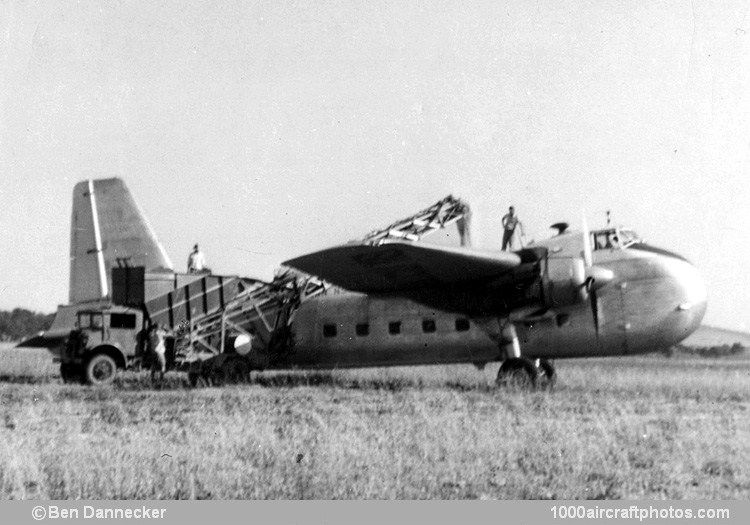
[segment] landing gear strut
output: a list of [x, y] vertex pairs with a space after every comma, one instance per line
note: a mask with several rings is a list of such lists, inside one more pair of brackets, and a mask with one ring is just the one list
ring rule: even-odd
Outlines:
[[514, 324], [507, 321], [501, 328], [501, 351], [504, 359], [498, 372], [496, 382], [497, 386], [507, 386], [524, 389], [541, 388], [551, 388], [555, 380], [555, 370], [553, 365], [550, 361], [543, 359], [532, 360], [521, 356], [520, 344]]

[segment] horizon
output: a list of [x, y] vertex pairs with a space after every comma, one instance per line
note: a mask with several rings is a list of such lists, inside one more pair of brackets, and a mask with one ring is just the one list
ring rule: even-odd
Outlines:
[[504, 6], [482, 1], [460, 6], [423, 7], [413, 1], [391, 5], [247, 5], [66, 3], [34, 6], [12, 1], [0, 23], [0, 77], [0, 173], [0, 189], [1, 309], [16, 307], [49, 313], [67, 300], [72, 186], [79, 180], [117, 176], [125, 181], [178, 270], [182, 270], [191, 247], [198, 241], [215, 273], [267, 277], [285, 259], [355, 238], [423, 208], [449, 193], [466, 200], [473, 210], [473, 240], [478, 247], [500, 249], [500, 217], [514, 204], [530, 239], [550, 236], [549, 224], [565, 220], [577, 229], [584, 209], [591, 229], [605, 225], [604, 212], [611, 209], [613, 223], [629, 226], [650, 243], [682, 254], [702, 271], [709, 293], [706, 326], [750, 332], [750, 273], [742, 271], [750, 258], [745, 229], [750, 220], [750, 43], [743, 1], [622, 5], [612, 2], [559, 2], [547, 11], [522, 0]]

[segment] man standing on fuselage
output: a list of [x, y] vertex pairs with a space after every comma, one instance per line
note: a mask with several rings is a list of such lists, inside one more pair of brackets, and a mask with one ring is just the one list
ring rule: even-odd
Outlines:
[[206, 264], [205, 257], [203, 253], [200, 249], [198, 244], [195, 244], [192, 252], [189, 254], [187, 266], [188, 270], [188, 273], [203, 273], [206, 269]]

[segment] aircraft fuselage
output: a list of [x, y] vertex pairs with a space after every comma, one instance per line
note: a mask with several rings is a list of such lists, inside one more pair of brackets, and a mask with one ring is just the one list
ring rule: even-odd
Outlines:
[[[464, 313], [456, 305], [455, 297], [445, 297], [445, 308], [441, 308], [434, 294], [428, 303], [394, 296], [343, 292], [325, 295], [302, 303], [292, 322], [292, 342], [290, 350], [277, 367], [325, 368], [462, 363], [480, 363], [504, 360], [502, 327], [511, 321], [515, 327], [523, 357], [547, 359], [646, 353], [668, 348], [685, 338], [699, 326], [706, 308], [705, 287], [695, 267], [677, 255], [642, 245], [625, 249], [600, 250], [594, 253], [594, 265], [613, 271], [614, 279], [598, 292], [598, 332], [593, 321], [590, 302], [586, 301], [520, 317], [501, 311]], [[546, 242], [558, 253], [550, 252], [550, 258], [577, 257], [574, 237]], [[500, 304], [492, 297], [474, 297], [480, 305]], [[493, 294], [493, 289], [483, 291], [474, 290], [474, 294]], [[555, 242], [563, 244], [565, 249], [556, 249]]]

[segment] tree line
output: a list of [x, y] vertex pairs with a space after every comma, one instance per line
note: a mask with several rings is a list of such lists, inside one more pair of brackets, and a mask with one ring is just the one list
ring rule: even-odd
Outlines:
[[34, 335], [40, 331], [47, 330], [53, 321], [55, 314], [45, 314], [34, 312], [20, 308], [16, 308], [11, 311], [0, 310], [0, 341], [17, 341], [29, 336]]

